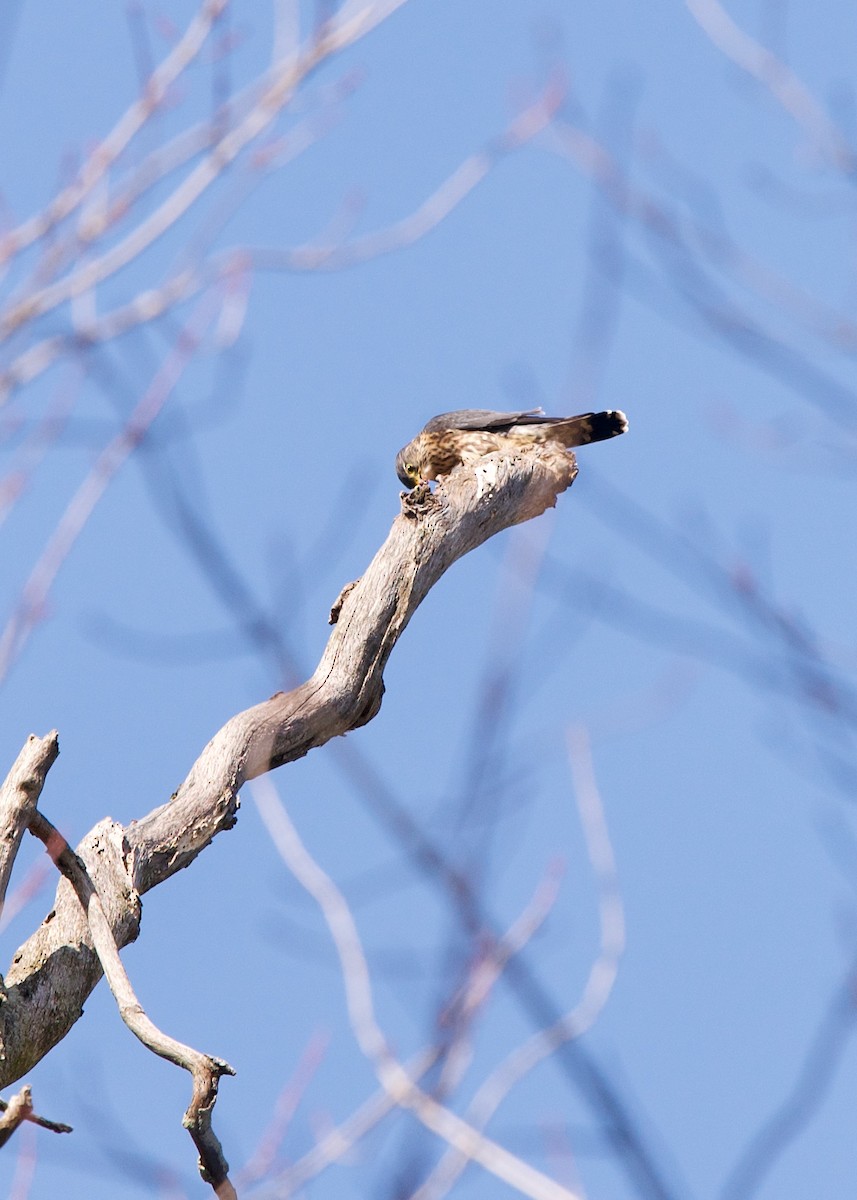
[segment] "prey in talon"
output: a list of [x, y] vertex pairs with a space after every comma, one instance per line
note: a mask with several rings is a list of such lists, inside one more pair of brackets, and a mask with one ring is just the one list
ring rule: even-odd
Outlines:
[[400, 451], [396, 459], [396, 471], [401, 482], [408, 489], [450, 473], [458, 464], [472, 465], [484, 456], [496, 451], [513, 450], [516, 446], [553, 443], [568, 449], [611, 438], [625, 432], [629, 426], [625, 414], [616, 409], [567, 417], [549, 417], [536, 409], [507, 413], [484, 410], [459, 410], [438, 415], [430, 420], [419, 434]]

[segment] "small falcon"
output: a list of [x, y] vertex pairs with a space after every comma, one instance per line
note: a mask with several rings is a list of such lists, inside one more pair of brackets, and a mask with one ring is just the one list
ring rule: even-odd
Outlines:
[[486, 410], [460, 410], [439, 415], [430, 420], [421, 432], [398, 453], [396, 460], [396, 471], [401, 482], [408, 489], [447, 474], [460, 464], [470, 465], [491, 452], [512, 450], [516, 445], [530, 445], [554, 442], [567, 449], [611, 438], [625, 432], [629, 426], [624, 412], [611, 410], [568, 417], [548, 417], [539, 409], [505, 413]]

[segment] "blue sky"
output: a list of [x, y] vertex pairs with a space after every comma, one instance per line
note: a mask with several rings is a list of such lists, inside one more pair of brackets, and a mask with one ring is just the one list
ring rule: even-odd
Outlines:
[[[682, 3], [408, 2], [366, 38], [321, 68], [275, 128], [280, 135], [314, 121], [311, 148], [269, 173], [241, 161], [202, 205], [97, 292], [100, 313], [161, 282], [202, 233], [220, 247], [289, 249], [330, 236], [359, 237], [408, 216], [466, 160], [493, 142], [550, 77], [567, 88], [557, 129], [585, 131], [626, 170], [634, 194], [622, 218], [550, 132], [504, 157], [443, 222], [413, 245], [346, 270], [256, 272], [237, 342], [207, 340], [156, 420], [146, 447], [118, 472], [59, 573], [48, 607], [0, 690], [0, 747], [10, 765], [28, 733], [59, 729], [61, 749], [41, 806], [74, 842], [107, 813], [126, 823], [166, 800], [223, 721], [288, 683], [248, 641], [176, 521], [176, 492], [190, 504], [307, 676], [325, 645], [329, 604], [376, 552], [399, 508], [394, 454], [433, 413], [460, 407], [624, 408], [629, 436], [580, 453], [580, 477], [555, 510], [460, 561], [428, 596], [390, 659], [381, 714], [347, 739], [410, 815], [454, 856], [476, 846], [495, 920], [513, 922], [558, 855], [566, 867], [559, 899], [528, 957], [560, 1009], [576, 1003], [598, 946], [597, 904], [572, 792], [567, 730], [586, 727], [625, 902], [627, 946], [613, 995], [584, 1044], [626, 1098], [672, 1197], [719, 1197], [748, 1143], [788, 1098], [854, 954], [854, 856], [848, 773], [856, 762], [849, 704], [854, 665], [854, 406], [850, 324], [855, 318], [853, 183], [759, 83], [725, 59]], [[297, 1159], [327, 1121], [344, 1118], [377, 1087], [350, 1034], [334, 955], [319, 916], [277, 857], [248, 793], [236, 829], [219, 837], [189, 869], [145, 897], [142, 936], [122, 956], [149, 1014], [173, 1035], [232, 1061], [239, 1075], [222, 1083], [215, 1124], [236, 1169], [251, 1153], [281, 1090], [316, 1037], [327, 1046], [281, 1149]], [[195, 11], [189, 2], [130, 18], [124, 5], [20, 3], [0, 16], [0, 179], [6, 226], [37, 212], [139, 93], [138, 59], [159, 61]], [[133, 1042], [101, 984], [71, 1034], [29, 1077], [40, 1112], [76, 1126], [69, 1139], [38, 1132], [32, 1198], [203, 1193], [181, 1123], [188, 1081]], [[450, 907], [437, 882], [420, 876], [352, 783], [333, 744], [273, 776], [302, 838], [350, 899], [373, 966], [381, 1024], [405, 1058], [430, 1038], [451, 926]], [[127, 418], [197, 300], [153, 326], [52, 368], [10, 398], [1, 430], [4, 478], [47, 406], [69, 400], [71, 420], [0, 529], [4, 623], [39, 552], [97, 453]], [[491, 1135], [565, 1183], [580, 1177], [590, 1197], [640, 1195], [627, 1171], [606, 1153], [598, 1119], [556, 1066], [545, 1065], [515, 1091], [490, 1125]], [[753, 4], [730, 10], [741, 29], [779, 54], [853, 144], [855, 10], [832, 0], [816, 5]], [[850, 1197], [857, 1168], [853, 1134], [854, 1048], [846, 1043], [807, 1120], [751, 1195]], [[270, 60], [273, 17], [267, 5], [234, 4], [229, 54], [204, 54], [121, 160], [123, 171], [211, 110], [212, 90], [245, 86]], [[405, 1119], [376, 1131], [351, 1160], [306, 1185], [312, 1200], [392, 1194], [392, 1175], [438, 1147]], [[479, 1026], [457, 1106], [533, 1026], [501, 984]], [[514, 681], [509, 719], [478, 721], [502, 646]], [[478, 737], [497, 740], [478, 789], [486, 826], [459, 816]], [[7, 961], [50, 905], [49, 887], [4, 930]], [[494, 1197], [513, 1193], [471, 1169], [454, 1195]], [[807, 680], [820, 661], [839, 691], [825, 710]], [[783, 630], [809, 635], [821, 658], [783, 653]], [[37, 264], [25, 256], [4, 278], [4, 306]], [[17, 1168], [18, 1137], [0, 1162], [7, 1192]], [[62, 308], [36, 326], [43, 337], [69, 328]], [[518, 584], [526, 560], [542, 563], [533, 590]], [[25, 846], [18, 876], [40, 856]]]

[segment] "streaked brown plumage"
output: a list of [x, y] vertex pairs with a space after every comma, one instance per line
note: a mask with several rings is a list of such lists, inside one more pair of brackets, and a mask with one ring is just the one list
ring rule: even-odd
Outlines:
[[487, 410], [459, 410], [438, 415], [428, 422], [422, 431], [396, 455], [396, 470], [400, 480], [407, 489], [449, 473], [458, 464], [471, 464], [490, 452], [511, 449], [510, 442], [529, 445], [553, 441], [568, 449], [617, 436], [627, 431], [628, 423], [623, 412], [611, 410], [563, 418], [547, 417], [539, 410], [504, 413]]

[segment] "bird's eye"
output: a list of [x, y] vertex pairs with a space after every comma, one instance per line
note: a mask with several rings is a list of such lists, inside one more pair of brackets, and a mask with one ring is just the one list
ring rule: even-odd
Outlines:
[[417, 467], [413, 464], [406, 464], [405, 471], [408, 477], [412, 479], [416, 480], [418, 476], [418, 471]]

